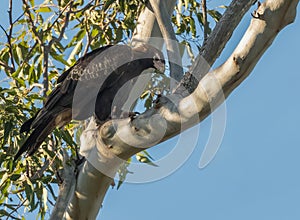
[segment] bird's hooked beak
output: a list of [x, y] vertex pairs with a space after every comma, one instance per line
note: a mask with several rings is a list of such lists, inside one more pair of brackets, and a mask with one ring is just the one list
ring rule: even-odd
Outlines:
[[154, 68], [159, 72], [157, 73], [163, 74], [165, 71], [165, 60], [159, 59], [160, 60], [155, 60], [154, 63]]

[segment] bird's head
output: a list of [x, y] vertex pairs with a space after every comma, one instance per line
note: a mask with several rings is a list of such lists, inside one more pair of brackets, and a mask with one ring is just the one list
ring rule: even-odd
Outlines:
[[142, 44], [135, 48], [133, 48], [135, 59], [140, 59], [144, 62], [146, 63], [148, 68], [152, 68], [156, 69], [159, 73], [163, 74], [165, 70], [165, 60], [162, 52], [156, 48], [148, 44]]

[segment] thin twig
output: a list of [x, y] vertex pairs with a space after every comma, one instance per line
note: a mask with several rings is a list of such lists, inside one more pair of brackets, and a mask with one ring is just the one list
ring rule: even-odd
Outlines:
[[[38, 179], [41, 178], [46, 169], [49, 167], [50, 163], [49, 159], [46, 159], [43, 166], [38, 170], [36, 171], [32, 177], [30, 177], [30, 180], [33, 181]], [[54, 159], [52, 159], [51, 163], [52, 163]]]
[[44, 54], [43, 59], [43, 83], [44, 87], [43, 92], [43, 97], [47, 97], [47, 92], [49, 88], [49, 83], [48, 68], [49, 56], [50, 48], [48, 44], [47, 46], [43, 46], [43, 56]]
[[[70, 5], [74, 2], [70, 1], [69, 3], [65, 5], [65, 6], [61, 11], [57, 17], [52, 24], [52, 25], [49, 26], [46, 30], [46, 32], [51, 30], [57, 22], [58, 20], [63, 14], [68, 7]], [[69, 11], [70, 13], [71, 11], [71, 7]]]
[[[37, 40], [35, 43], [31, 48], [24, 59], [23, 58], [21, 65], [20, 63], [19, 68], [22, 68], [20, 69], [24, 68], [25, 64], [29, 61], [29, 57], [34, 48], [38, 45], [38, 44]], [[0, 64], [1, 66], [1, 62]]]
[[[73, 14], [74, 14], [78, 13], [82, 11], [84, 11], [89, 8], [92, 3], [94, 0], [92, 0], [88, 3], [86, 3], [88, 4], [84, 7], [75, 11], [69, 11]], [[103, 4], [99, 4], [99, 6], [101, 5]]]
[[12, 0], [10, 0], [9, 3], [9, 8], [8, 12], [9, 16], [9, 24], [10, 24], [8, 36], [9, 51], [11, 59], [11, 64], [14, 71], [12, 72], [15, 72], [15, 65], [13, 56], [12, 43], [11, 41], [12, 37], [13, 29], [12, 12]]
[[28, 4], [27, 0], [23, 0], [23, 3], [25, 7], [25, 14], [27, 15], [29, 22], [31, 26], [31, 29], [34, 34], [38, 40], [38, 42], [39, 42], [42, 47], [43, 45], [44, 44], [40, 35], [37, 31], [37, 28], [34, 23], [30, 14], [30, 8]]
[[206, 0], [202, 0], [201, 4], [202, 6], [202, 13], [203, 19], [202, 23], [203, 21], [204, 31], [204, 38], [203, 45], [206, 41], [208, 36], [208, 30], [207, 15], [207, 11]]
[[9, 36], [7, 32], [4, 27], [0, 24], [0, 28], [2, 29], [8, 39]]
[[25, 14], [25, 12], [23, 12], [17, 19], [16, 18], [14, 22], [13, 20], [13, 24], [14, 24], [20, 20]]
[[38, 83], [33, 83], [28, 90], [30, 92], [31, 91], [36, 87], [41, 88], [39, 89], [43, 89], [43, 85]]
[[38, 45], [38, 44], [37, 40], [35, 43], [31, 48], [24, 59], [23, 60], [21, 66], [22, 64], [21, 68], [23, 68], [25, 63], [27, 63], [29, 61], [29, 57], [34, 48]]
[[89, 47], [91, 43], [91, 36], [89, 32], [87, 32], [87, 42], [83, 52], [82, 56], [85, 56], [87, 54]]
[[[48, 45], [51, 49], [52, 44], [55, 42], [60, 42], [63, 37], [64, 34], [69, 22], [71, 10], [73, 4], [72, 0], [67, 6], [69, 7], [69, 9], [66, 13], [64, 24], [61, 30], [60, 31], [60, 35], [57, 37], [53, 37], [49, 43]], [[65, 11], [66, 7], [62, 10]], [[61, 16], [60, 14], [59, 18]]]
[[0, 66], [3, 66], [7, 72], [13, 73], [14, 71], [15, 70], [6, 63], [0, 60]]
[[86, 34], [87, 42], [85, 48], [83, 52], [83, 56], [87, 54], [89, 47], [91, 43], [92, 38], [91, 37], [90, 31], [88, 26], [88, 22], [86, 22], [85, 27], [87, 35]]
[[[11, 63], [12, 66], [11, 67], [8, 63], [4, 63], [2, 60], [0, 63], [0, 65], [4, 67], [6, 71], [10, 73], [11, 74], [16, 71], [15, 66], [13, 55], [12, 42], [11, 42], [13, 30], [12, 13], [12, 0], [10, 0], [9, 4], [9, 8], [8, 12], [9, 16], [9, 22], [10, 26], [9, 29], [9, 33], [7, 33], [7, 32], [1, 24], [0, 27], [4, 32], [7, 38], [7, 42], [9, 50], [9, 52]], [[17, 87], [19, 83], [15, 80], [14, 80]]]
[[17, 205], [17, 207], [12, 209], [12, 210], [7, 216], [6, 220], [10, 220], [8, 219], [13, 218], [12, 214], [19, 211], [18, 210], [18, 209], [23, 206], [27, 199], [23, 200], [22, 202]]

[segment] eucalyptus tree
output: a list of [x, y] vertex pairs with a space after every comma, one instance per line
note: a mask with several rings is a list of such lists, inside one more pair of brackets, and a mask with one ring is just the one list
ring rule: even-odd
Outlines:
[[[199, 123], [212, 113], [250, 73], [281, 30], [295, 20], [298, 0], [267, 0], [263, 2], [240, 0], [233, 1], [228, 5], [211, 10], [206, 1], [180, 0], [161, 1], [157, 0], [141, 1], [134, 0], [114, 1], [92, 0], [88, 2], [80, 0], [67, 1], [63, 0], [53, 1], [47, 0], [40, 4], [30, 0], [22, 0], [22, 7], [8, 0], [7, 24], [1, 24], [2, 34], [0, 49], [1, 84], [0, 89], [0, 134], [1, 138], [0, 161], [0, 190], [0, 216], [19, 220], [29, 212], [34, 212], [42, 218], [61, 219], [95, 219], [99, 211], [108, 188], [116, 183], [118, 189], [126, 179], [132, 156], [142, 163], [156, 166], [146, 149], [177, 135], [194, 125]], [[36, 154], [18, 161], [13, 161], [13, 157], [26, 138], [26, 134], [19, 134], [21, 124], [36, 113], [55, 86], [56, 80], [63, 71], [69, 68], [82, 56], [95, 49], [108, 44], [130, 44], [133, 48], [141, 43], [148, 43], [166, 51], [165, 55], [169, 62], [168, 76], [148, 74], [147, 83], [134, 94], [139, 97], [130, 104], [139, 106], [142, 113], [132, 118], [112, 119], [99, 127], [92, 118], [87, 122], [74, 121], [62, 129], [57, 129], [44, 142]], [[240, 42], [229, 58], [218, 68], [209, 70], [219, 56], [243, 17], [256, 2], [257, 8], [252, 14], [252, 21]], [[182, 58], [185, 53], [191, 63], [186, 65]], [[137, 84], [146, 80], [137, 78]], [[114, 176], [118, 176], [118, 182], [114, 182]]]

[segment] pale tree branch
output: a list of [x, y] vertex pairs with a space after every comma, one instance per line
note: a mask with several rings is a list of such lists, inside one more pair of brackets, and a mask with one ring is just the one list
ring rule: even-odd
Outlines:
[[150, 3], [155, 15], [161, 32], [164, 40], [166, 44], [167, 53], [169, 61], [170, 72], [171, 80], [171, 88], [174, 88], [179, 81], [181, 81], [183, 74], [182, 64], [180, 54], [176, 37], [169, 14], [167, 13], [166, 6], [166, 2], [164, 1], [150, 0]]
[[[162, 49], [164, 41], [162, 34], [157, 22], [155, 15], [152, 10], [150, 6], [147, 6], [144, 10], [139, 16], [137, 20], [137, 25], [134, 31], [134, 33], [131, 41], [133, 46], [138, 46], [141, 42], [150, 44], [150, 45], [154, 46], [159, 49]], [[138, 78], [136, 82], [134, 87], [129, 96], [130, 97], [135, 100], [139, 98], [139, 96], [145, 89], [148, 82], [152, 79], [150, 74], [142, 78]], [[170, 18], [175, 7], [177, 0], [168, 0], [168, 4], [166, 9], [168, 17]], [[166, 0], [155, 0], [159, 3]]]
[[62, 171], [62, 177], [63, 181], [62, 182], [59, 186], [59, 194], [57, 197], [54, 209], [52, 211], [50, 219], [51, 220], [63, 219], [64, 214], [66, 210], [68, 202], [70, 198], [74, 192], [76, 181], [76, 177], [74, 173], [75, 167], [75, 165], [68, 162], [70, 158], [69, 157], [66, 151], [63, 151], [63, 165], [64, 169]]
[[257, 0], [239, 0], [235, 1], [232, 1], [225, 12], [220, 20], [216, 25], [212, 32], [204, 42], [204, 44], [201, 49], [199, 55], [197, 56], [195, 61], [189, 71], [194, 73], [192, 74], [186, 74], [176, 90], [177, 93], [181, 92], [186, 89], [186, 85], [190, 85], [187, 89], [190, 94], [194, 90], [199, 82], [208, 72], [210, 68], [214, 63], [221, 53], [230, 39], [235, 29], [245, 14], [250, 8]]
[[[232, 54], [224, 64], [203, 76], [193, 93], [183, 98], [181, 94], [175, 93], [166, 97], [161, 97], [154, 107], [132, 120], [128, 119], [120, 119], [107, 122], [98, 130], [96, 129], [93, 121], [84, 133], [82, 137], [82, 147], [93, 152], [88, 156], [83, 170], [79, 175], [75, 193], [69, 205], [68, 216], [80, 216], [80, 219], [94, 219], [97, 213], [118, 166], [122, 161], [127, 159], [131, 156], [144, 149], [133, 147], [136, 146], [142, 146], [148, 148], [166, 140], [178, 134], [182, 131], [198, 123], [207, 117], [215, 107], [219, 105], [250, 73], [262, 55], [271, 44], [281, 29], [294, 21], [296, 13], [296, 8], [299, 0], [267, 0], [265, 3], [261, 4], [255, 13], [257, 18], [253, 18], [250, 25], [243, 38]], [[241, 15], [239, 7], [233, 8], [224, 15], [234, 20], [223, 20], [223, 24], [238, 24], [235, 18], [236, 14]], [[224, 29], [220, 28], [215, 32], [221, 39], [229, 39], [234, 29], [229, 25], [225, 25]], [[210, 45], [212, 50], [212, 55], [219, 56], [218, 52], [223, 49], [224, 42], [216, 38], [216, 40], [219, 44]], [[197, 62], [191, 74], [197, 74], [201, 69]], [[211, 51], [206, 51], [210, 63], [217, 59], [209, 54]], [[242, 5], [242, 2], [247, 6], [249, 2], [240, 0], [234, 2]], [[231, 16], [237, 9], [235, 16]], [[221, 29], [223, 34], [218, 33]], [[95, 167], [102, 172], [97, 171]], [[222, 37], [225, 33], [226, 37]]]
[[77, 181], [75, 192], [68, 206], [67, 210], [64, 217], [68, 220], [81, 219], [96, 219], [98, 213], [100, 208], [101, 208], [103, 199], [109, 187], [113, 183], [113, 179], [100, 172], [91, 165], [90, 163], [86, 162], [83, 167], [78, 176]]
[[[132, 45], [137, 47], [140, 42], [147, 43], [151, 44], [157, 48], [162, 49], [164, 42], [164, 40], [160, 29], [157, 22], [155, 15], [152, 10], [150, 6], [149, 6], [145, 8], [145, 9], [140, 15], [138, 18], [137, 23], [132, 39]], [[144, 91], [145, 88], [147, 84], [151, 79], [150, 75], [149, 75], [143, 79], [138, 79], [136, 83], [135, 82], [135, 87], [134, 89], [130, 95], [131, 98], [133, 94], [140, 94], [140, 92]], [[168, 4], [166, 9], [167, 13], [167, 17], [170, 18], [176, 4], [177, 0], [168, 0]], [[164, 1], [161, 0], [156, 0], [159, 3]], [[135, 96], [135, 98], [139, 98], [137, 97]]]
[[233, 32], [245, 14], [256, 1], [257, 0], [238, 0], [236, 1], [232, 1], [225, 12], [220, 20], [216, 25], [212, 32], [207, 39], [201, 49], [199, 55], [196, 59], [192, 66], [190, 71], [196, 73], [195, 69], [198, 69], [198, 72], [196, 76], [198, 80], [201, 80], [206, 73], [207, 73], [208, 69], [204, 69], [203, 71], [200, 71], [205, 61], [211, 67], [217, 58], [218, 58], [225, 47], [226, 43], [228, 42], [231, 37]]
[[[156, 39], [162, 39], [162, 34], [156, 20], [156, 18], [153, 12], [150, 8], [151, 7], [146, 7], [144, 11], [140, 15], [137, 21], [137, 25], [133, 35], [132, 42], [133, 45], [137, 44], [140, 42], [145, 42], [155, 46], [158, 48], [162, 48], [163, 40], [160, 41]], [[170, 17], [176, 4], [177, 0], [168, 0], [167, 14]]]
[[[72, 196], [64, 216], [67, 220], [78, 219], [95, 219], [102, 205], [103, 200], [106, 193], [109, 187], [113, 182], [113, 178], [109, 177], [114, 175], [118, 166], [118, 165], [111, 163], [108, 164], [109, 161], [104, 161], [103, 164], [107, 165], [107, 172], [102, 173], [97, 170], [89, 161], [85, 161], [82, 168], [79, 171], [76, 184], [75, 191]], [[95, 120], [91, 119], [91, 121], [83, 133], [81, 137], [81, 148], [80, 150], [83, 155], [86, 155], [84, 151], [89, 152], [93, 148], [95, 144], [93, 139], [90, 139], [90, 133], [96, 132], [98, 127]], [[108, 171], [112, 175], [105, 175]]]

